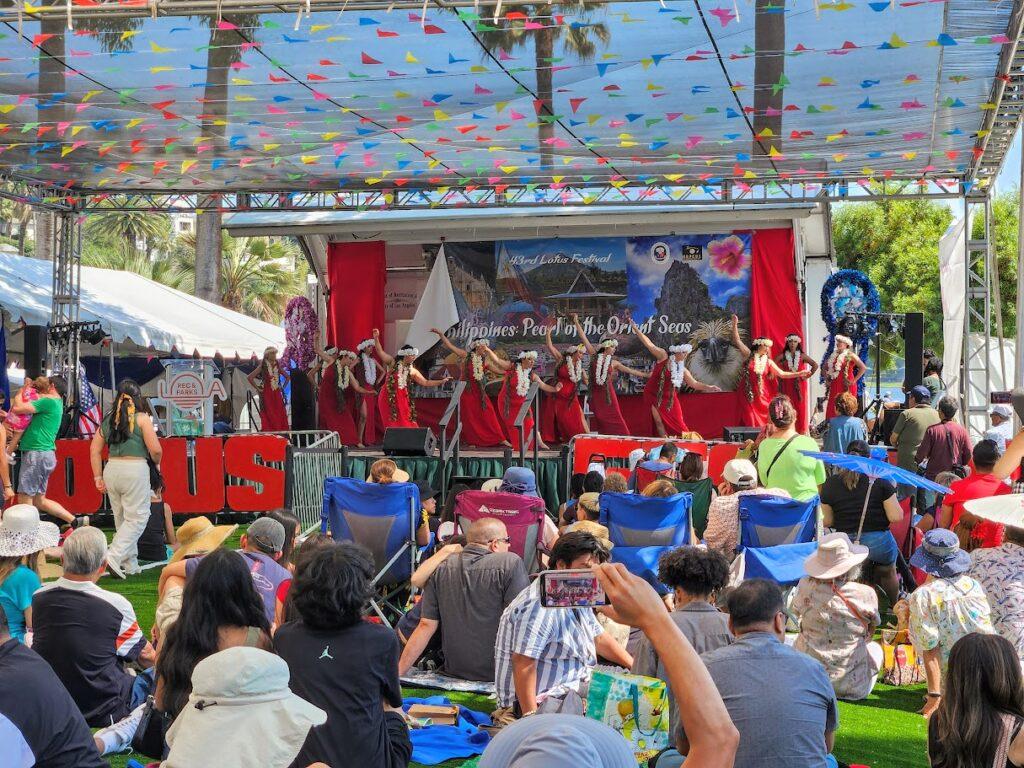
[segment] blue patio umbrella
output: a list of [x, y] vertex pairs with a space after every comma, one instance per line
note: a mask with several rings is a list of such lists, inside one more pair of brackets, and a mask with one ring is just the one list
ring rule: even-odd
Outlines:
[[817, 459], [827, 464], [859, 473], [867, 477], [869, 483], [855, 540], [859, 544], [868, 503], [874, 482], [879, 479], [887, 480], [895, 484], [902, 484], [946, 494], [950, 489], [913, 472], [901, 468], [888, 462], [855, 455], [827, 452], [799, 451], [804, 455]]

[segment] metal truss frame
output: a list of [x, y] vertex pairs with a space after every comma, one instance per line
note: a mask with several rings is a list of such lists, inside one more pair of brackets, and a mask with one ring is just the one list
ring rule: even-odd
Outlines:
[[51, 317], [48, 332], [48, 367], [55, 371], [63, 371], [68, 387], [65, 402], [67, 408], [76, 408], [80, 400], [78, 390], [78, 372], [80, 356], [81, 326], [80, 318], [82, 225], [80, 216], [71, 212], [55, 213]]
[[[995, 264], [995, 258], [992, 240], [993, 227], [991, 198], [987, 195], [965, 197], [965, 305], [963, 331], [961, 394], [965, 424], [977, 440], [987, 426], [990, 387], [989, 353], [992, 336], [992, 301], [990, 277]], [[981, 238], [974, 239], [973, 234], [976, 221], [981, 223]]]

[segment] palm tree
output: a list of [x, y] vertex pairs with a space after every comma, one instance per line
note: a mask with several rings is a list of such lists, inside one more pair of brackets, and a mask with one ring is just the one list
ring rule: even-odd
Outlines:
[[[169, 232], [169, 221], [165, 215], [134, 210], [130, 211], [92, 214], [85, 224], [86, 234], [116, 242], [123, 242], [127, 254], [134, 254], [138, 252], [140, 242], [143, 246], [142, 251], [147, 258], [151, 257], [155, 245], [166, 238]], [[116, 199], [110, 201], [110, 205], [116, 205]]]
[[132, 272], [165, 285], [179, 289], [186, 277], [178, 267], [177, 263], [168, 257], [153, 259], [120, 241], [113, 250], [85, 251], [82, 256], [82, 265], [107, 269]]
[[[510, 22], [503, 19], [495, 23], [487, 22], [479, 34], [480, 40], [489, 51], [499, 50], [509, 53], [515, 49], [528, 46], [528, 41], [533, 40], [536, 78], [536, 97], [540, 103], [538, 111], [538, 136], [541, 167], [551, 169], [553, 165], [554, 118], [552, 73], [555, 45], [560, 39], [564, 53], [585, 61], [592, 59], [598, 50], [595, 40], [606, 46], [610, 39], [610, 30], [603, 22], [575, 26], [544, 24], [541, 29], [527, 30], [523, 21]], [[561, 14], [574, 17], [580, 21], [586, 21], [598, 5], [587, 0], [571, 0], [555, 4], [539, 3], [505, 5], [506, 12], [519, 12], [531, 19], [539, 15], [555, 16]]]
[[[221, 261], [219, 266], [220, 284], [215, 303], [274, 324], [281, 321], [287, 301], [305, 289], [307, 268], [294, 240], [263, 237], [233, 238], [222, 232], [220, 245]], [[198, 237], [184, 234], [179, 240], [185, 248], [172, 256], [173, 272], [182, 278], [176, 287], [181, 290], [194, 292], [197, 277], [196, 260], [189, 252], [189, 247], [195, 247]]]
[[16, 246], [18, 255], [25, 255], [25, 246], [28, 224], [32, 216], [32, 208], [28, 204], [6, 199], [0, 199], [0, 223], [7, 222], [7, 232], [12, 232], [16, 226], [18, 234], [14, 237], [7, 235], [3, 238], [10, 241]]

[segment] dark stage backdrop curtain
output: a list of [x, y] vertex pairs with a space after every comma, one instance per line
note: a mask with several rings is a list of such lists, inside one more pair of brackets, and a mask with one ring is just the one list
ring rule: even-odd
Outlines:
[[354, 351], [359, 342], [370, 336], [373, 328], [384, 329], [384, 305], [386, 273], [385, 244], [382, 240], [350, 243], [330, 243], [328, 252], [327, 281], [330, 292], [328, 303], [327, 345]]
[[793, 229], [759, 229], [752, 234], [751, 323], [751, 336], [764, 336], [774, 340], [773, 357], [781, 352], [786, 335], [803, 332], [803, 313], [795, 269]]

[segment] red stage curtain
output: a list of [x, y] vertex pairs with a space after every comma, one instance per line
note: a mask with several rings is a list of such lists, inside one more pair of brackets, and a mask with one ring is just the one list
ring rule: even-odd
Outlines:
[[327, 264], [327, 284], [329, 289], [327, 329], [327, 345], [354, 351], [357, 344], [371, 335], [373, 328], [384, 329], [384, 305], [386, 274], [385, 243], [381, 241], [347, 243], [329, 243]]
[[751, 320], [750, 337], [761, 336], [771, 338], [774, 342], [773, 355], [778, 354], [784, 343], [785, 337], [791, 333], [802, 333], [803, 324], [802, 319], [803, 314], [796, 276], [794, 253], [793, 229], [759, 229], [752, 233]]

